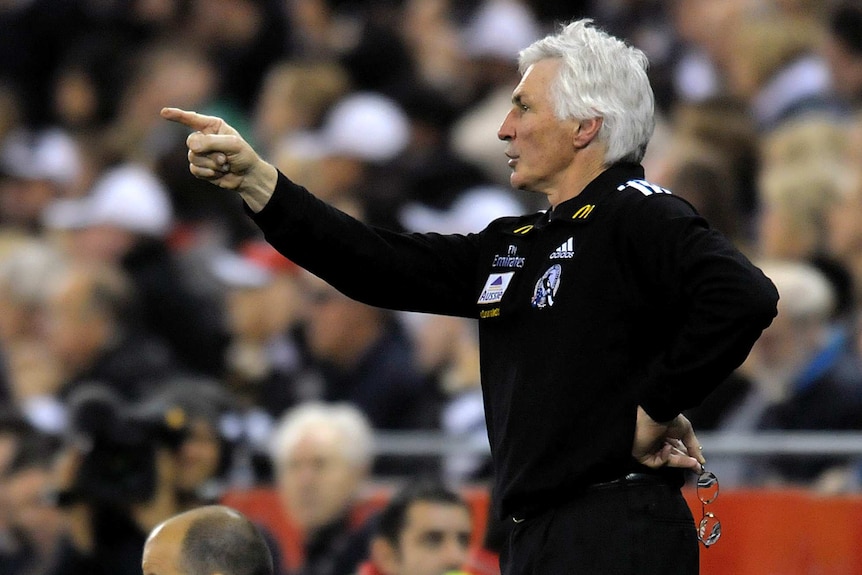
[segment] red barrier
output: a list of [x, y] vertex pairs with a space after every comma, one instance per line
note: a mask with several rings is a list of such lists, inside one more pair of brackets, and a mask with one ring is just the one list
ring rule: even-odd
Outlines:
[[[303, 532], [290, 518], [277, 493], [271, 488], [259, 487], [246, 490], [233, 490], [223, 496], [221, 503], [240, 511], [253, 520], [264, 526], [276, 539], [283, 555], [283, 564], [289, 571], [298, 568], [303, 560]], [[464, 487], [462, 494], [471, 506], [474, 527], [472, 545], [477, 548], [481, 543], [487, 521], [490, 501], [488, 491], [483, 487]], [[352, 511], [351, 519], [354, 524], [359, 524], [385, 505], [394, 489], [389, 485], [376, 485], [366, 489]]]
[[[722, 523], [722, 536], [719, 542], [708, 549], [701, 548], [701, 575], [862, 575], [862, 495], [822, 496], [806, 490], [763, 490], [725, 490], [709, 508]], [[278, 497], [273, 490], [266, 488], [228, 492], [222, 502], [241, 511], [267, 528], [280, 542], [286, 568], [296, 568], [302, 560], [302, 534], [285, 513]], [[488, 491], [482, 487], [469, 487], [462, 490], [473, 510], [474, 524], [474, 545], [479, 545], [488, 517]], [[376, 486], [367, 491], [355, 509], [354, 519], [360, 521], [384, 504], [392, 491], [390, 486]], [[701, 516], [701, 505], [693, 490], [685, 489], [685, 496], [697, 521]]]
[[[701, 552], [701, 575], [862, 575], [862, 495], [822, 496], [806, 490], [765, 490], [739, 490], [722, 492], [719, 497], [709, 508], [722, 523], [722, 536], [719, 542]], [[686, 496], [697, 521], [701, 515], [701, 505], [693, 491], [686, 491]]]

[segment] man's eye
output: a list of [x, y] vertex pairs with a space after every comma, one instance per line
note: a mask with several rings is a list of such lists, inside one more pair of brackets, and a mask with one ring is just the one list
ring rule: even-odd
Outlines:
[[438, 531], [433, 531], [425, 534], [422, 538], [423, 543], [426, 547], [433, 548], [439, 548], [442, 544], [445, 537], [443, 533]]

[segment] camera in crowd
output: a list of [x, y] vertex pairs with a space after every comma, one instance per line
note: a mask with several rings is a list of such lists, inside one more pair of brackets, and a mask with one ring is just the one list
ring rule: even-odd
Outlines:
[[148, 501], [153, 497], [157, 486], [157, 453], [160, 448], [177, 449], [185, 437], [188, 419], [186, 411], [181, 405], [162, 402], [127, 402], [105, 385], [93, 384], [79, 388], [69, 399], [71, 443], [81, 452], [82, 458], [73, 483], [67, 491], [61, 495], [60, 503], [84, 502], [120, 506]]

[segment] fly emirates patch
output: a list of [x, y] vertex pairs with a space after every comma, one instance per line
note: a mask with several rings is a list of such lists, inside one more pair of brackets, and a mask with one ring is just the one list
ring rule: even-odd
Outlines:
[[492, 263], [492, 267], [497, 268], [523, 268], [525, 264], [525, 258], [517, 255], [517, 246], [509, 244], [506, 255], [495, 255]]
[[484, 304], [499, 303], [502, 299], [505, 292], [508, 288], [515, 272], [508, 272], [504, 273], [494, 273], [490, 274], [482, 291], [477, 302], [479, 304]]

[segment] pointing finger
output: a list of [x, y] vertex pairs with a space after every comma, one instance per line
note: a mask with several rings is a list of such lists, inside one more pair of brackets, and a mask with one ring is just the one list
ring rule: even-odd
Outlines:
[[174, 122], [182, 124], [194, 130], [206, 133], [218, 133], [224, 122], [219, 118], [201, 114], [176, 108], [167, 107], [162, 109], [160, 113], [161, 117]]

